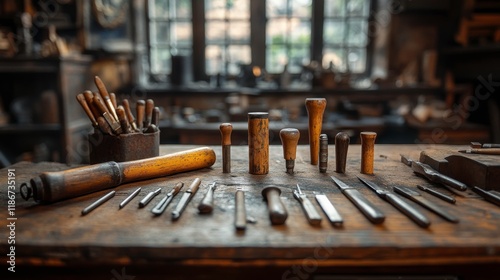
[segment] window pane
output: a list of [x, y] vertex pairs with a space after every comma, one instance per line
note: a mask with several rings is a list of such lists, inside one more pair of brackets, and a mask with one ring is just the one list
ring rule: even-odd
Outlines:
[[325, 48], [323, 51], [323, 60], [322, 64], [324, 68], [328, 68], [331, 61], [333, 63], [334, 69], [336, 69], [339, 71], [345, 72], [346, 70], [346, 63], [345, 65], [346, 58], [345, 49], [341, 48]]
[[175, 44], [189, 44], [192, 40], [191, 23], [189, 22], [178, 22], [176, 23], [172, 23], [171, 26], [171, 42]]
[[338, 20], [326, 20], [325, 18], [324, 27], [324, 32], [323, 37], [325, 45], [326, 44], [333, 44], [342, 45], [344, 41], [344, 21]]
[[347, 6], [347, 12], [349, 16], [368, 16], [369, 1], [365, 0], [349, 0]]
[[287, 43], [288, 39], [287, 38], [287, 19], [285, 19], [279, 18], [281, 19], [271, 19], [268, 21], [266, 35], [267, 36], [266, 40], [267, 44], [283, 44]]
[[233, 43], [249, 43], [250, 41], [250, 22], [248, 21], [234, 21], [230, 23], [230, 24], [228, 32], [230, 42]]
[[211, 21], [206, 23], [206, 34], [207, 44], [219, 43], [223, 43], [225, 40], [225, 23], [222, 21]]
[[325, 13], [325, 17], [344, 17], [345, 15], [345, 0], [325, 0], [325, 7], [324, 9]]
[[279, 73], [283, 71], [284, 66], [288, 61], [288, 57], [286, 49], [284, 46], [276, 45], [272, 45], [267, 47], [266, 54], [266, 68], [268, 72], [275, 73]]
[[267, 16], [268, 18], [275, 17], [286, 16], [287, 14], [288, 9], [287, 0], [267, 0], [266, 3], [266, 10]]
[[206, 19], [224, 19], [225, 17], [225, 10], [226, 0], [205, 0], [205, 15]]
[[154, 44], [168, 43], [169, 41], [169, 26], [168, 22], [155, 22], [150, 25], [151, 39], [151, 43]]
[[214, 75], [218, 73], [224, 73], [224, 68], [222, 63], [223, 59], [223, 51], [221, 46], [217, 46], [211, 45], [206, 47], [205, 52], [206, 62], [205, 60], [206, 73], [209, 75]]
[[300, 21], [297, 19], [293, 19], [290, 21], [291, 39], [290, 43], [293, 44], [310, 44], [311, 34], [311, 26], [310, 21]]
[[168, 4], [168, 0], [151, 0], [149, 3], [149, 16], [152, 18], [168, 18], [169, 12]]
[[250, 1], [248, 0], [234, 0], [232, 1], [228, 1], [228, 13], [228, 18], [231, 19], [249, 19], [250, 17]]
[[171, 67], [170, 56], [168, 49], [164, 48], [152, 48], [151, 51], [151, 72], [154, 73], [166, 73], [170, 72]]
[[358, 73], [363, 72], [365, 71], [366, 63], [366, 49], [364, 48], [358, 48], [354, 49], [350, 49], [347, 58], [349, 65], [349, 70], [353, 73]]
[[171, 4], [172, 8], [170, 10], [175, 12], [174, 16], [177, 18], [190, 19], [191, 17], [191, 0], [171, 0]]
[[290, 57], [288, 63], [288, 71], [292, 73], [296, 73], [301, 72], [302, 68], [302, 65], [306, 64], [310, 59], [309, 53], [310, 53], [308, 46], [293, 46], [290, 51]]
[[251, 62], [251, 51], [250, 46], [246, 45], [230, 45], [227, 50], [228, 54], [227, 56], [228, 60], [228, 73], [232, 75], [237, 75], [240, 71], [240, 64], [250, 64]]
[[366, 45], [367, 41], [367, 22], [363, 20], [351, 20], [348, 22], [349, 26], [349, 30], [347, 39], [347, 43], [350, 45], [358, 46], [362, 46]]
[[308, 17], [308, 19], [311, 15], [311, 9], [312, 1], [310, 0], [290, 0], [291, 4], [291, 15], [295, 17]]

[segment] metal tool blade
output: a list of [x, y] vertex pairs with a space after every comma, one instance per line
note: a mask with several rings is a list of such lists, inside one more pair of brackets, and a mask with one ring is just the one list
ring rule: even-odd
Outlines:
[[333, 176], [331, 176], [332, 179], [337, 185], [341, 190], [349, 189], [353, 188], [349, 186], [339, 179]]
[[190, 192], [185, 192], [182, 196], [179, 202], [176, 207], [172, 212], [172, 218], [174, 219], [178, 219], [190, 200], [191, 194]]
[[438, 172], [428, 165], [417, 161], [412, 162], [412, 170], [416, 173], [423, 176], [431, 181], [443, 184], [458, 190], [463, 191], [467, 190], [467, 185], [452, 178]]
[[340, 225], [343, 223], [343, 219], [326, 195], [322, 194], [316, 194], [315, 197], [320, 206], [328, 218], [331, 223], [335, 225]]
[[358, 176], [357, 178], [371, 189], [378, 195], [382, 197], [384, 197], [388, 191], [383, 189], [374, 183], [363, 178]]

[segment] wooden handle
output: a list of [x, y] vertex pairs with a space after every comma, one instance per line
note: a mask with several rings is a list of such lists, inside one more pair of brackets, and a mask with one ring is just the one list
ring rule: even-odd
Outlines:
[[146, 101], [145, 108], [144, 127], [145, 128], [147, 128], [152, 122], [152, 117], [154, 106], [154, 101], [151, 99], [147, 99]]
[[118, 117], [117, 115], [109, 94], [104, 84], [101, 79], [97, 76], [95, 76], [94, 81], [97, 87], [99, 92], [101, 95], [103, 99], [104, 103], [109, 111], [111, 116], [117, 121], [118, 121]]
[[116, 111], [120, 124], [123, 133], [130, 133], [129, 124], [128, 120], [125, 113], [124, 107], [120, 105], [116, 109]]
[[98, 125], [97, 121], [88, 104], [86, 100], [84, 95], [81, 93], [76, 96], [77, 100], [80, 104], [87, 115], [91, 122], [94, 127], [98, 126]]
[[335, 139], [335, 150], [336, 168], [336, 172], [341, 173], [345, 173], [347, 157], [348, 150], [350, 139], [349, 135], [343, 132], [340, 132], [336, 134]]
[[245, 198], [245, 194], [242, 190], [237, 190], [235, 196], [235, 228], [238, 230], [245, 230], [246, 228], [247, 219], [246, 215]]
[[266, 200], [268, 205], [269, 213], [270, 220], [273, 225], [279, 225], [284, 224], [288, 216], [286, 209], [280, 198], [281, 191], [279, 188], [271, 186], [272, 187], [267, 187], [262, 190], [262, 194]]
[[222, 123], [219, 128], [221, 133], [221, 140], [222, 138], [221, 144], [224, 145], [231, 145], [231, 136], [232, 130], [233, 128], [231, 123]]
[[76, 168], [64, 171], [42, 173], [41, 175], [32, 179], [28, 188], [30, 195], [26, 195], [24, 199], [28, 199], [32, 196], [36, 202], [50, 203], [61, 200], [79, 196], [117, 186], [124, 183], [149, 179], [210, 167], [214, 164], [216, 157], [215, 152], [209, 146], [193, 149], [151, 158], [119, 163], [113, 162], [108, 162]]
[[112, 128], [110, 126], [104, 118], [105, 117], [99, 116], [97, 119], [98, 126], [101, 131], [106, 134], [110, 134], [109, 135], [113, 134]]
[[158, 127], [159, 126], [160, 116], [160, 111], [159, 107], [154, 107], [153, 109], [151, 123], [152, 124]]
[[124, 107], [127, 118], [129, 122], [132, 127], [133, 130], [136, 131], [138, 130], [137, 126], [135, 122], [135, 118], [131, 111], [130, 106], [128, 99], [124, 99], [122, 102], [123, 107]]
[[377, 134], [374, 132], [360, 132], [361, 144], [361, 173], [366, 174], [372, 175], [374, 172], [374, 145]]
[[138, 100], [136, 105], [136, 109], [137, 125], [139, 130], [142, 130], [145, 113], [145, 104], [146, 104], [144, 100]]
[[93, 104], [93, 98], [94, 96], [92, 92], [88, 90], [87, 90], [83, 92], [83, 94], [88, 105], [92, 113], [96, 119], [97, 121], [98, 116], [100, 116], [101, 115], [95, 104]]
[[284, 159], [287, 160], [295, 160], [296, 158], [296, 151], [298, 142], [300, 137], [300, 133], [298, 129], [292, 128], [285, 128], [280, 130], [280, 136], [283, 148]]
[[268, 174], [269, 168], [269, 126], [268, 113], [260, 112], [253, 112], [248, 114], [248, 136], [249, 158], [249, 174], [260, 175]]
[[117, 103], [116, 94], [114, 93], [109, 93], [110, 99], [112, 104], [115, 109], [118, 107]]
[[308, 124], [309, 136], [310, 152], [310, 156], [311, 164], [316, 165], [318, 164], [319, 146], [319, 136], [321, 133], [322, 127], [322, 123], [324, 111], [326, 107], [326, 98], [306, 98], [305, 103], [306, 108], [308, 113]]

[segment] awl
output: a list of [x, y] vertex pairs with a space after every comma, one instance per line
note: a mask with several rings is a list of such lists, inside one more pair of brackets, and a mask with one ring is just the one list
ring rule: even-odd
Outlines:
[[366, 185], [372, 190], [380, 197], [388, 202], [396, 208], [401, 212], [407, 216], [420, 226], [423, 227], [429, 227], [430, 223], [429, 219], [423, 214], [401, 199], [393, 193], [380, 187], [374, 183], [363, 178], [359, 177], [357, 178]]
[[433, 212], [437, 214], [447, 220], [454, 223], [458, 223], [459, 219], [452, 215], [442, 209], [437, 205], [423, 197], [420, 193], [407, 187], [399, 186], [392, 187], [395, 192], [421, 205]]
[[369, 220], [373, 223], [377, 224], [382, 223], [385, 219], [385, 214], [381, 211], [363, 196], [359, 191], [352, 187], [346, 184], [337, 178], [333, 176], [331, 176], [332, 179], [341, 190], [344, 195], [351, 200], [351, 201]]
[[180, 216], [193, 196], [195, 195], [198, 189], [201, 182], [200, 178], [196, 178], [191, 184], [189, 187], [184, 193], [176, 207], [173, 211], [172, 214], [172, 219], [177, 220]]
[[165, 197], [151, 210], [153, 214], [158, 215], [162, 214], [166, 208], [170, 203], [183, 186], [184, 185], [182, 182], [178, 182], [171, 191], [167, 193]]

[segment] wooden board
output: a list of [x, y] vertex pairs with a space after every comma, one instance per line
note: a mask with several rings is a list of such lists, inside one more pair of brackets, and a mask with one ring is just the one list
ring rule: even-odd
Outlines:
[[[270, 173], [266, 175], [249, 175], [248, 170], [248, 150], [246, 146], [232, 146], [232, 174], [222, 174], [221, 148], [216, 145], [217, 160], [212, 168], [116, 187], [116, 196], [86, 216], [81, 216], [81, 210], [109, 191], [104, 191], [48, 205], [40, 205], [23, 201], [18, 192], [16, 203], [16, 251], [18, 265], [34, 265], [59, 266], [108, 264], [119, 265], [171, 263], [193, 265], [221, 263], [228, 265], [254, 265], [258, 266], [303, 264], [304, 260], [313, 258], [318, 267], [345, 266], [463, 265], [500, 263], [500, 208], [479, 198], [456, 197], [456, 205], [449, 204], [426, 193], [421, 194], [460, 218], [460, 223], [453, 224], [413, 203], [409, 202], [428, 216], [432, 224], [428, 229], [421, 228], [389, 204], [382, 200], [358, 181], [360, 162], [360, 145], [351, 145], [349, 149], [347, 174], [334, 173], [334, 146], [329, 146], [329, 166], [326, 174], [319, 173], [318, 166], [309, 165], [309, 146], [298, 146], [295, 175], [287, 175], [281, 146], [270, 146]], [[375, 149], [375, 181], [386, 186], [402, 185], [415, 188], [417, 184], [428, 184], [425, 180], [413, 174], [410, 168], [400, 162], [400, 153], [408, 154], [412, 158], [417, 158], [423, 146], [405, 145], [377, 145]], [[177, 222], [170, 219], [173, 206], [179, 201], [180, 196], [176, 196], [163, 215], [156, 217], [149, 211], [178, 181], [188, 184], [197, 176], [203, 181], [200, 189]], [[371, 224], [331, 181], [329, 175], [334, 175], [355, 187], [386, 214], [386, 221], [379, 225]], [[263, 186], [276, 185], [282, 189], [282, 198], [289, 214], [286, 224], [281, 226], [271, 226], [266, 205], [260, 194]], [[292, 192], [297, 182], [311, 199], [324, 218], [319, 227], [309, 226], [298, 202], [293, 197]], [[248, 225], [246, 232], [239, 233], [234, 230], [234, 194], [237, 188], [245, 189], [247, 212], [258, 222]], [[64, 169], [68, 166], [52, 163], [19, 163], [9, 168], [15, 169], [17, 186], [40, 172]], [[338, 228], [329, 224], [312, 195], [313, 191], [326, 193], [344, 219], [344, 225]], [[215, 211], [208, 215], [198, 214], [196, 208], [206, 191], [207, 185], [215, 180], [219, 186], [215, 192]], [[147, 207], [140, 209], [136, 205], [145, 194], [159, 187], [164, 190]], [[139, 196], [120, 211], [117, 205], [139, 186], [143, 188]], [[6, 207], [0, 213], [0, 220], [7, 221], [7, 206], [6, 188], [1, 188], [0, 203]], [[187, 149], [194, 146], [161, 146], [160, 155]], [[0, 182], [7, 182], [7, 168], [0, 171]], [[6, 238], [1, 238], [0, 252], [7, 252]], [[1, 254], [0, 259], [5, 264], [7, 254]]]

